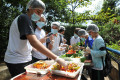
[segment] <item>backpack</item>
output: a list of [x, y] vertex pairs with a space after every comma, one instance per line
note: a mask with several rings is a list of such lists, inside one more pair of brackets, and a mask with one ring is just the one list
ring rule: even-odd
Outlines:
[[103, 56], [101, 57], [103, 66], [103, 74], [105, 78], [108, 74], [109, 76], [109, 73], [111, 73], [112, 66], [111, 62], [111, 58], [110, 54], [107, 50], [106, 48], [106, 44], [105, 43], [105, 48], [102, 50], [106, 50], [105, 63], [105, 64], [104, 66]]

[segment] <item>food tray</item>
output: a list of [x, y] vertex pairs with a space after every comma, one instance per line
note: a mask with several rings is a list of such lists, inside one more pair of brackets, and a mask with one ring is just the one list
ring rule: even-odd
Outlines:
[[[34, 63], [31, 64], [25, 67], [26, 71], [26, 72], [37, 73], [42, 74], [46, 74], [48, 72], [52, 64], [54, 64], [54, 60], [45, 60], [47, 61], [43, 61], [46, 62], [49, 66], [50, 64], [50, 67], [46, 68], [48, 69], [42, 69], [34, 68], [33, 65]], [[35, 63], [36, 63], [36, 62], [35, 61]]]
[[[76, 72], [71, 72], [73, 73], [64, 71], [58, 70], [52, 70], [53, 65], [57, 64], [55, 63], [54, 63], [51, 68], [52, 75], [53, 74], [54, 74], [67, 77], [74, 78], [79, 74], [81, 76], [84, 64], [85, 63], [77, 63], [80, 67]], [[76, 63], [76, 62], [71, 61], [67, 62], [69, 61], [65, 61], [68, 63]]]

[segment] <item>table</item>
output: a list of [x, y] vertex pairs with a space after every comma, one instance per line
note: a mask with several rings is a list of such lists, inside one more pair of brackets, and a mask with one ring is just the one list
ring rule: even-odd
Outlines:
[[81, 76], [82, 75], [78, 75], [74, 78], [69, 78], [65, 77], [52, 74], [49, 72], [48, 73], [44, 75], [32, 73], [25, 72], [11, 79], [12, 80], [80, 80]]
[[[65, 77], [52, 74], [49, 72], [47, 74], [43, 75], [38, 74], [34, 73], [33, 73], [26, 72], [22, 73], [18, 75], [11, 79], [12, 80], [80, 80], [81, 78], [81, 74], [79, 74], [74, 78], [69, 78]], [[88, 68], [92, 67], [92, 63], [89, 64], [89, 65], [86, 63], [85, 62], [84, 68]], [[74, 59], [74, 61], [78, 61], [80, 59]]]

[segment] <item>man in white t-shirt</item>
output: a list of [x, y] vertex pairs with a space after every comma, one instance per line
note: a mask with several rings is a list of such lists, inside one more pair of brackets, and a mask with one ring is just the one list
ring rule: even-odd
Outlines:
[[[46, 34], [44, 30], [45, 29], [41, 29], [45, 26], [46, 20], [46, 19], [44, 15], [41, 15], [41, 16], [40, 20], [36, 22], [37, 29], [36, 27], [35, 32], [35, 34], [38, 40], [42, 43], [43, 43], [43, 44], [46, 48], [46, 37], [47, 39]], [[38, 51], [34, 48], [33, 47], [32, 54], [32, 61], [35, 62], [39, 60], [46, 60], [47, 58], [48, 57]]]
[[76, 44], [76, 43], [80, 42], [80, 37], [78, 35], [78, 30], [79, 32], [80, 28], [75, 28], [74, 32], [74, 36], [71, 37], [70, 41], [70, 45]]
[[30, 0], [28, 4], [27, 5], [27, 12], [26, 14], [22, 14], [15, 18], [11, 25], [9, 33], [9, 39], [8, 46], [6, 51], [4, 60], [12, 77], [13, 77], [21, 73], [25, 72], [25, 71], [24, 67], [30, 63], [32, 59], [31, 50], [32, 52], [32, 46], [40, 52], [49, 57], [50, 58], [54, 59], [55, 61], [64, 66], [66, 66], [65, 61], [62, 59], [58, 57], [49, 50], [39, 41], [35, 35], [34, 30], [34, 28], [32, 24], [32, 21], [36, 22], [36, 21], [40, 20], [41, 15], [45, 9], [45, 4], [40, 0]]

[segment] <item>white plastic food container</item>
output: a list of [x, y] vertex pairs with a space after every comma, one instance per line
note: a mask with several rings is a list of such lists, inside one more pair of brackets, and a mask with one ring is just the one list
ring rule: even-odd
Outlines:
[[[74, 78], [79, 74], [79, 77], [81, 77], [82, 72], [84, 64], [85, 63], [77, 63], [79, 67], [80, 65], [80, 68], [75, 72], [69, 72], [58, 70], [52, 70], [53, 65], [57, 64], [55, 63], [54, 63], [51, 68], [52, 75], [53, 74], [54, 74], [67, 77]], [[76, 63], [72, 61], [69, 61], [71, 62], [66, 61], [68, 63]]]
[[[28, 72], [41, 74], [46, 74], [50, 69], [52, 64], [54, 64], [54, 60], [48, 60], [44, 61], [46, 63], [51, 66], [46, 69], [42, 69], [34, 68], [33, 65], [34, 63], [29, 65], [25, 67], [27, 73]], [[35, 63], [36, 63], [36, 62], [35, 61]]]

